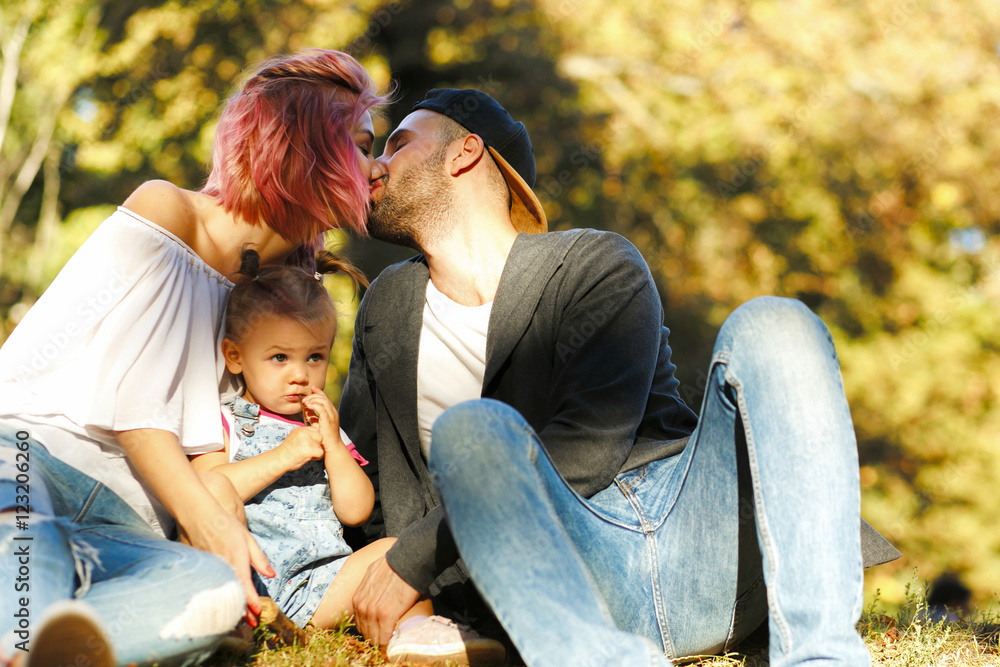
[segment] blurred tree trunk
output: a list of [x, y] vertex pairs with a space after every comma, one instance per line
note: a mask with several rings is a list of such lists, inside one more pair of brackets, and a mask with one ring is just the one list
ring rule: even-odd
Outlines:
[[61, 146], [52, 145], [44, 163], [44, 181], [41, 206], [36, 234], [25, 276], [25, 283], [37, 292], [43, 291], [43, 268], [46, 257], [53, 246], [59, 228], [59, 193], [61, 181], [60, 173], [61, 155]]
[[[34, 2], [6, 4], [0, 19], [3, 64], [0, 85], [0, 276], [4, 273], [7, 257], [23, 249], [8, 247], [9, 233], [25, 197], [47, 157], [58, 165], [59, 155], [52, 149], [59, 119], [69, 105], [72, 96], [80, 84], [95, 75], [98, 61], [96, 55], [104, 44], [97, 29], [101, 14], [101, 4], [96, 2]], [[46, 189], [49, 201], [58, 200], [58, 179]]]

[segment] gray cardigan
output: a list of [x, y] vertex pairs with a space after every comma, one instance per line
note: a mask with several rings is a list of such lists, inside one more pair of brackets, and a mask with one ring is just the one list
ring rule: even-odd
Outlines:
[[[630, 242], [616, 234], [589, 229], [536, 235], [518, 234], [504, 268], [490, 316], [482, 396], [503, 401], [518, 410], [538, 434], [555, 466], [575, 491], [587, 498], [610, 485], [617, 474], [681, 452], [698, 419], [679, 396], [659, 296], [644, 259]], [[370, 465], [366, 468], [376, 490], [376, 506], [364, 530], [369, 540], [388, 534], [400, 538], [386, 556], [392, 569], [423, 595], [466, 576], [455, 566], [458, 556], [420, 449], [417, 414], [417, 359], [428, 271], [424, 257], [418, 256], [385, 269], [364, 296], [357, 315], [352, 358], [340, 410], [341, 424]]]

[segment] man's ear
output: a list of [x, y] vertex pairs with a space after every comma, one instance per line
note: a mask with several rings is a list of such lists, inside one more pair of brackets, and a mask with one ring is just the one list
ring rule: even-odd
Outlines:
[[456, 176], [465, 171], [475, 166], [482, 157], [486, 150], [485, 145], [481, 137], [475, 134], [469, 134], [463, 140], [454, 143], [457, 147], [456, 152], [451, 153], [451, 158], [448, 162], [449, 169], [451, 176]]
[[242, 373], [242, 367], [241, 356], [238, 344], [228, 338], [224, 338], [221, 345], [221, 350], [226, 366], [230, 373], [237, 375]]

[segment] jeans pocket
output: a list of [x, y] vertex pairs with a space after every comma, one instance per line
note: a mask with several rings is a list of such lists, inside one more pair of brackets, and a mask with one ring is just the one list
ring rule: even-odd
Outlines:
[[662, 524], [676, 500], [681, 487], [682, 478], [678, 464], [683, 457], [683, 453], [675, 456], [650, 463], [635, 470], [623, 473], [616, 478], [616, 485], [629, 503], [639, 521], [639, 529], [648, 532], [655, 530]]
[[622, 487], [618, 479], [624, 475], [631, 475], [643, 469], [639, 469], [620, 474], [612, 485], [583, 502], [593, 514], [602, 520], [620, 527], [641, 532], [643, 528], [643, 521], [627, 490], [627, 487]]

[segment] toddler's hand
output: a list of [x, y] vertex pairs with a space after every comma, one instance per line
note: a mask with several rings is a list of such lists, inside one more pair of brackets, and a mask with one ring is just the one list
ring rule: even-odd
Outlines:
[[311, 386], [311, 394], [303, 396], [302, 401], [309, 423], [317, 427], [322, 435], [322, 444], [325, 449], [334, 446], [344, 447], [340, 436], [339, 415], [327, 395], [319, 388]]
[[279, 446], [284, 453], [289, 465], [288, 470], [297, 470], [310, 461], [323, 458], [325, 451], [322, 444], [323, 437], [319, 429], [313, 425], [294, 428]]

